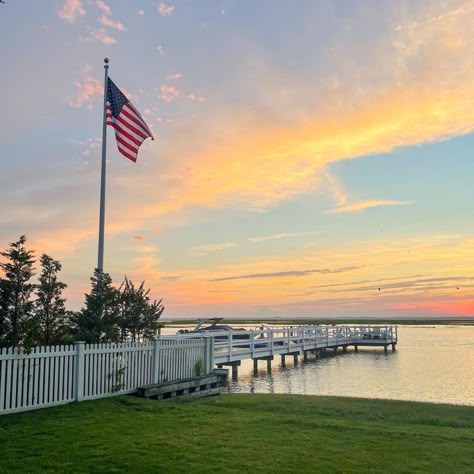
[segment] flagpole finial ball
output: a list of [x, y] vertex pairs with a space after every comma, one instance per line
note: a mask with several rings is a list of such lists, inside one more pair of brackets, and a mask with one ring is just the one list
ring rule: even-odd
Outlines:
[[104, 63], [107, 64], [109, 63], [109, 58], [104, 58]]

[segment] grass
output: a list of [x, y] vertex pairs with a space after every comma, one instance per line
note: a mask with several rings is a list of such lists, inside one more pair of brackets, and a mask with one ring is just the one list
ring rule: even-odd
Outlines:
[[442, 405], [394, 401], [287, 395], [230, 394], [211, 398], [178, 402], [161, 402], [130, 397], [119, 397], [0, 417], [0, 472], [236, 472], [451, 472], [472, 472], [474, 449], [474, 407]]

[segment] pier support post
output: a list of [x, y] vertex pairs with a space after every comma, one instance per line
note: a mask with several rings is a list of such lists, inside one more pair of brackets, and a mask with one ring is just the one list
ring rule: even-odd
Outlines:
[[257, 373], [258, 371], [258, 359], [253, 359], [253, 369], [254, 373]]
[[284, 368], [286, 365], [285, 355], [281, 355], [281, 364]]
[[353, 347], [355, 348], [355, 352], [358, 352], [358, 346], [356, 345]]
[[232, 379], [233, 381], [237, 381], [238, 379], [238, 364], [232, 364]]
[[384, 352], [387, 353], [388, 351], [388, 347], [386, 344], [384, 347]]
[[271, 372], [272, 368], [272, 359], [268, 358], [270, 359], [267, 359], [267, 371], [270, 372]]
[[294, 353], [293, 355], [294, 361], [294, 365], [297, 365], [298, 363], [298, 353]]
[[303, 358], [305, 362], [309, 359], [308, 358], [307, 352], [309, 351], [303, 351]]
[[396, 349], [396, 344], [394, 343], [392, 343], [392, 351], [394, 352]]
[[347, 351], [347, 346], [343, 346], [343, 353], [346, 353]]

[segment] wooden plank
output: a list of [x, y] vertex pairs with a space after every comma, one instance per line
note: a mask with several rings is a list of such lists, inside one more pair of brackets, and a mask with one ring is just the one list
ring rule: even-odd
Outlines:
[[[28, 384], [27, 405], [29, 406], [33, 405], [34, 376], [36, 359], [26, 359], [26, 361], [24, 361], [28, 363]], [[33, 348], [31, 352], [36, 353], [36, 348]]]
[[[18, 370], [18, 359], [16, 358], [11, 362], [13, 362], [12, 367], [12, 373], [11, 396], [11, 408], [17, 408], [17, 397], [18, 377], [19, 379]], [[18, 348], [13, 348], [13, 354], [17, 355], [18, 353]]]
[[57, 346], [50, 346], [53, 350], [52, 365], [52, 371], [50, 379], [49, 396], [49, 402], [56, 402], [57, 400], [55, 394], [55, 388], [57, 387], [58, 381], [58, 377], [59, 373], [58, 366], [59, 362], [57, 357], [56, 356], [56, 352]]
[[2, 355], [7, 351], [3, 348], [0, 348], [0, 411], [4, 410], [5, 408], [5, 393], [6, 371], [6, 362], [7, 361], [3, 360]]
[[[11, 403], [11, 384], [13, 364], [13, 360], [7, 360], [9, 359], [5, 360], [6, 364], [6, 381], [5, 410], [11, 409], [12, 408]], [[13, 353], [13, 348], [7, 348], [6, 351], [6, 355]]]

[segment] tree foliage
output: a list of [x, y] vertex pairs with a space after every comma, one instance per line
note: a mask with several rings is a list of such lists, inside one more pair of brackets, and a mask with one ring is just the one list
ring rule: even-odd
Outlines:
[[41, 345], [49, 345], [58, 344], [62, 341], [64, 333], [66, 315], [65, 300], [62, 296], [62, 292], [68, 285], [58, 280], [58, 273], [62, 267], [60, 262], [43, 253], [40, 260], [42, 266], [42, 270], [37, 288], [36, 294], [37, 298], [34, 305], [38, 328], [38, 343]]
[[[58, 274], [62, 268], [61, 263], [45, 253], [40, 257], [41, 269], [37, 285], [31, 282], [34, 272], [34, 252], [26, 249], [27, 238], [23, 235], [15, 242], [11, 243], [9, 248], [0, 254], [5, 259], [0, 265], [3, 274], [0, 278], [0, 346], [17, 346], [30, 347], [37, 345], [67, 344], [80, 340], [90, 343], [112, 342], [129, 340], [138, 341], [148, 340], [154, 337], [161, 327], [159, 320], [164, 310], [161, 298], [158, 302], [149, 298], [150, 289], [145, 289], [145, 281], [138, 286], [126, 277], [119, 289], [113, 287], [111, 276], [96, 269], [91, 279], [91, 292], [85, 295], [85, 303], [82, 309], [75, 313], [66, 310], [66, 299], [62, 296], [67, 285], [58, 279]], [[33, 294], [37, 297], [32, 299]]]
[[88, 343], [114, 342], [119, 340], [119, 291], [112, 286], [112, 280], [109, 274], [100, 271], [97, 268], [91, 278], [91, 293], [85, 295], [85, 307], [73, 316], [73, 320], [78, 340], [84, 341]]
[[144, 281], [137, 287], [126, 276], [120, 288], [120, 317], [119, 321], [122, 342], [129, 336], [133, 341], [138, 341], [150, 339], [155, 336], [159, 326], [159, 319], [164, 310], [161, 300], [152, 302], [149, 297], [150, 289], [146, 290]]
[[30, 297], [35, 287], [30, 281], [35, 272], [33, 266], [35, 262], [33, 251], [26, 250], [26, 236], [22, 235], [16, 242], [12, 242], [8, 250], [0, 253], [6, 260], [0, 266], [5, 274], [0, 283], [0, 328], [2, 332], [2, 344], [7, 346], [30, 345], [34, 343], [37, 327], [35, 323], [33, 311], [33, 304]]

